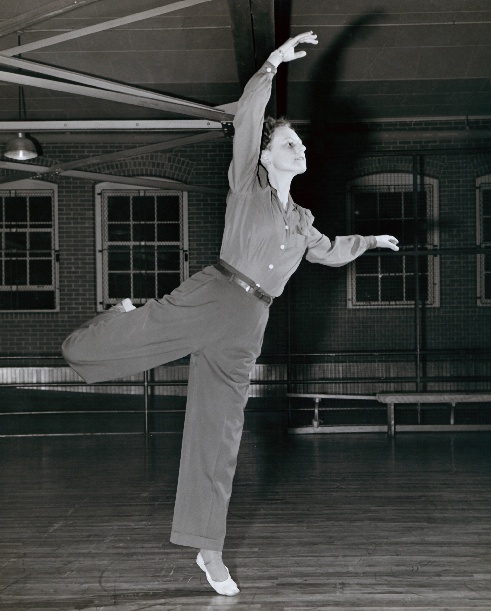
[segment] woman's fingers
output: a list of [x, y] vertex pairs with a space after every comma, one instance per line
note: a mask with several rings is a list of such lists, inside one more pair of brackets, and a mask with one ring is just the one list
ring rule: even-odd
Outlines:
[[306, 55], [306, 51], [295, 51], [295, 47], [299, 44], [303, 43], [314, 44], [318, 44], [317, 35], [310, 31], [311, 32], [305, 32], [289, 39], [282, 45], [278, 49], [282, 57], [283, 61], [289, 61], [303, 57]]

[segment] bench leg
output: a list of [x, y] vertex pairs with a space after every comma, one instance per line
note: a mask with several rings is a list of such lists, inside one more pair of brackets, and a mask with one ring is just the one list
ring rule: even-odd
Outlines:
[[320, 424], [319, 415], [319, 407], [320, 399], [315, 397], [314, 402], [315, 400], [314, 414], [314, 418], [312, 421], [312, 425], [314, 428], [318, 428]]
[[395, 435], [395, 404], [393, 403], [388, 403], [387, 406], [387, 432], [390, 437], [394, 437]]

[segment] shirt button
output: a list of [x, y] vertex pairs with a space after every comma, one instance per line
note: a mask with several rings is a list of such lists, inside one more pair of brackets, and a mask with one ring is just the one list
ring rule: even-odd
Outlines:
[[269, 67], [267, 67], [266, 70], [267, 72], [271, 72], [271, 68]]
[[287, 225], [285, 225], [285, 229], [288, 230], [289, 228], [289, 226]]
[[269, 269], [273, 269], [274, 267], [273, 263], [272, 265], [271, 263], [269, 266]]
[[283, 243], [281, 246], [280, 244], [280, 249], [284, 250], [285, 249], [285, 245]]

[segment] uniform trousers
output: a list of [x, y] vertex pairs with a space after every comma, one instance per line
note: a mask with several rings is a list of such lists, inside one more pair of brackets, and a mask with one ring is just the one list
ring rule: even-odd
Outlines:
[[248, 396], [250, 374], [260, 352], [269, 313], [267, 305], [224, 276], [215, 268], [211, 266], [189, 278], [170, 294], [159, 300], [151, 300], [141, 307], [126, 313], [113, 308], [97, 316], [72, 333], [62, 345], [63, 356], [73, 369], [89, 383], [111, 380], [130, 375], [191, 355], [187, 402], [178, 482], [171, 537], [171, 542], [192, 547], [222, 551], [226, 532], [226, 519], [244, 420], [244, 410]]

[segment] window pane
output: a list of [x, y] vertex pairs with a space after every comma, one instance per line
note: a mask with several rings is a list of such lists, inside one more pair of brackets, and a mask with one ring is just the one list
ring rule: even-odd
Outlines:
[[379, 192], [379, 212], [380, 218], [402, 218], [402, 193], [398, 192]]
[[180, 242], [180, 229], [179, 224], [159, 224], [157, 227], [157, 241], [162, 242]]
[[[411, 274], [415, 274], [416, 256], [409, 256], [405, 257], [406, 261], [406, 272]], [[428, 257], [424, 256], [418, 256], [418, 269], [420, 274], [428, 272]]]
[[418, 218], [423, 220], [427, 218], [427, 193], [424, 191], [422, 191], [418, 193]]
[[155, 252], [153, 247], [134, 247], [133, 252], [133, 270], [151, 271], [155, 269]]
[[[408, 245], [414, 245], [415, 241], [415, 226], [414, 219], [407, 219], [404, 224], [404, 230], [403, 228], [402, 238], [397, 236], [403, 244]], [[418, 245], [423, 246], [427, 243], [428, 239], [427, 234], [426, 224], [423, 220], [419, 219], [417, 228], [418, 238]]]
[[482, 241], [486, 243], [491, 243], [491, 217], [487, 218], [483, 218], [482, 229], [483, 227], [483, 232]]
[[[419, 301], [427, 301], [428, 297], [428, 277], [424, 274], [420, 274], [419, 289]], [[415, 279], [414, 275], [412, 276], [406, 276], [406, 300], [414, 301], [416, 297], [415, 292]]]
[[374, 277], [357, 277], [356, 286], [356, 300], [359, 302], [379, 302], [378, 289], [378, 279]]
[[130, 274], [126, 274], [108, 273], [108, 286], [109, 298], [122, 299], [131, 296], [131, 278]]
[[484, 216], [491, 216], [491, 189], [486, 189], [482, 191], [482, 211]]
[[133, 241], [140, 242], [151, 242], [155, 241], [155, 224], [134, 224], [133, 227]]
[[353, 233], [365, 236], [370, 235], [377, 235], [382, 233], [379, 229], [379, 221], [375, 219], [361, 219], [355, 218], [353, 228]]
[[41, 260], [31, 259], [29, 267], [29, 285], [52, 285], [52, 264], [51, 260]]
[[134, 196], [132, 202], [132, 218], [133, 222], [150, 222], [155, 221], [155, 198], [152, 196]]
[[404, 285], [402, 276], [386, 276], [381, 278], [381, 299], [383, 302], [400, 301], [404, 301]]
[[47, 196], [33, 196], [29, 198], [29, 219], [31, 225], [38, 224], [52, 224], [52, 198]]
[[[419, 219], [425, 219], [427, 216], [427, 195], [426, 191], [419, 191], [417, 195], [417, 213]], [[404, 193], [404, 216], [407, 218], [414, 218], [414, 196], [412, 190]]]
[[114, 224], [110, 223], [108, 227], [108, 240], [111, 242], [122, 242], [131, 241], [131, 228], [130, 224]]
[[484, 258], [484, 268], [486, 272], [491, 272], [491, 255], [485, 255]]
[[377, 194], [375, 193], [355, 191], [353, 194], [353, 206], [354, 218], [367, 219], [367, 218], [374, 219], [378, 218], [377, 205]]
[[31, 232], [29, 237], [30, 241], [30, 251], [51, 251], [51, 233], [45, 232]]
[[381, 274], [403, 274], [403, 257], [380, 256], [381, 262]]
[[356, 264], [356, 274], [373, 274], [378, 275], [378, 271], [379, 257], [367, 256], [357, 260], [355, 266]]
[[404, 235], [404, 224], [402, 220], [394, 220], [382, 219], [380, 222], [380, 228], [379, 230], [380, 234], [388, 234], [394, 236], [402, 242]]
[[491, 274], [487, 273], [486, 275], [485, 273], [485, 286], [484, 295], [486, 300], [491, 300]]
[[27, 285], [27, 259], [9, 259], [5, 258], [5, 285]]
[[180, 273], [158, 273], [158, 297], [160, 298], [165, 295], [170, 294], [173, 290], [179, 286], [180, 282]]
[[131, 266], [131, 255], [130, 250], [126, 247], [113, 247], [115, 246], [109, 248], [108, 255], [108, 267], [109, 271], [126, 271], [130, 270]]
[[27, 232], [5, 232], [5, 251], [21, 251], [26, 252], [27, 248]]
[[108, 196], [107, 200], [108, 204], [108, 222], [130, 222], [130, 197], [124, 196]]
[[27, 224], [27, 197], [5, 197], [5, 220], [6, 224], [10, 224], [14, 223], [19, 224]]
[[143, 298], [147, 299], [155, 297], [155, 274], [135, 273], [133, 276], [133, 297], [138, 298]]
[[174, 249], [167, 247], [159, 247], [157, 254], [157, 266], [158, 270], [180, 270], [180, 250]]
[[161, 222], [164, 221], [172, 221], [179, 222], [180, 218], [180, 201], [179, 196], [157, 196], [156, 200], [157, 202], [157, 221]]

